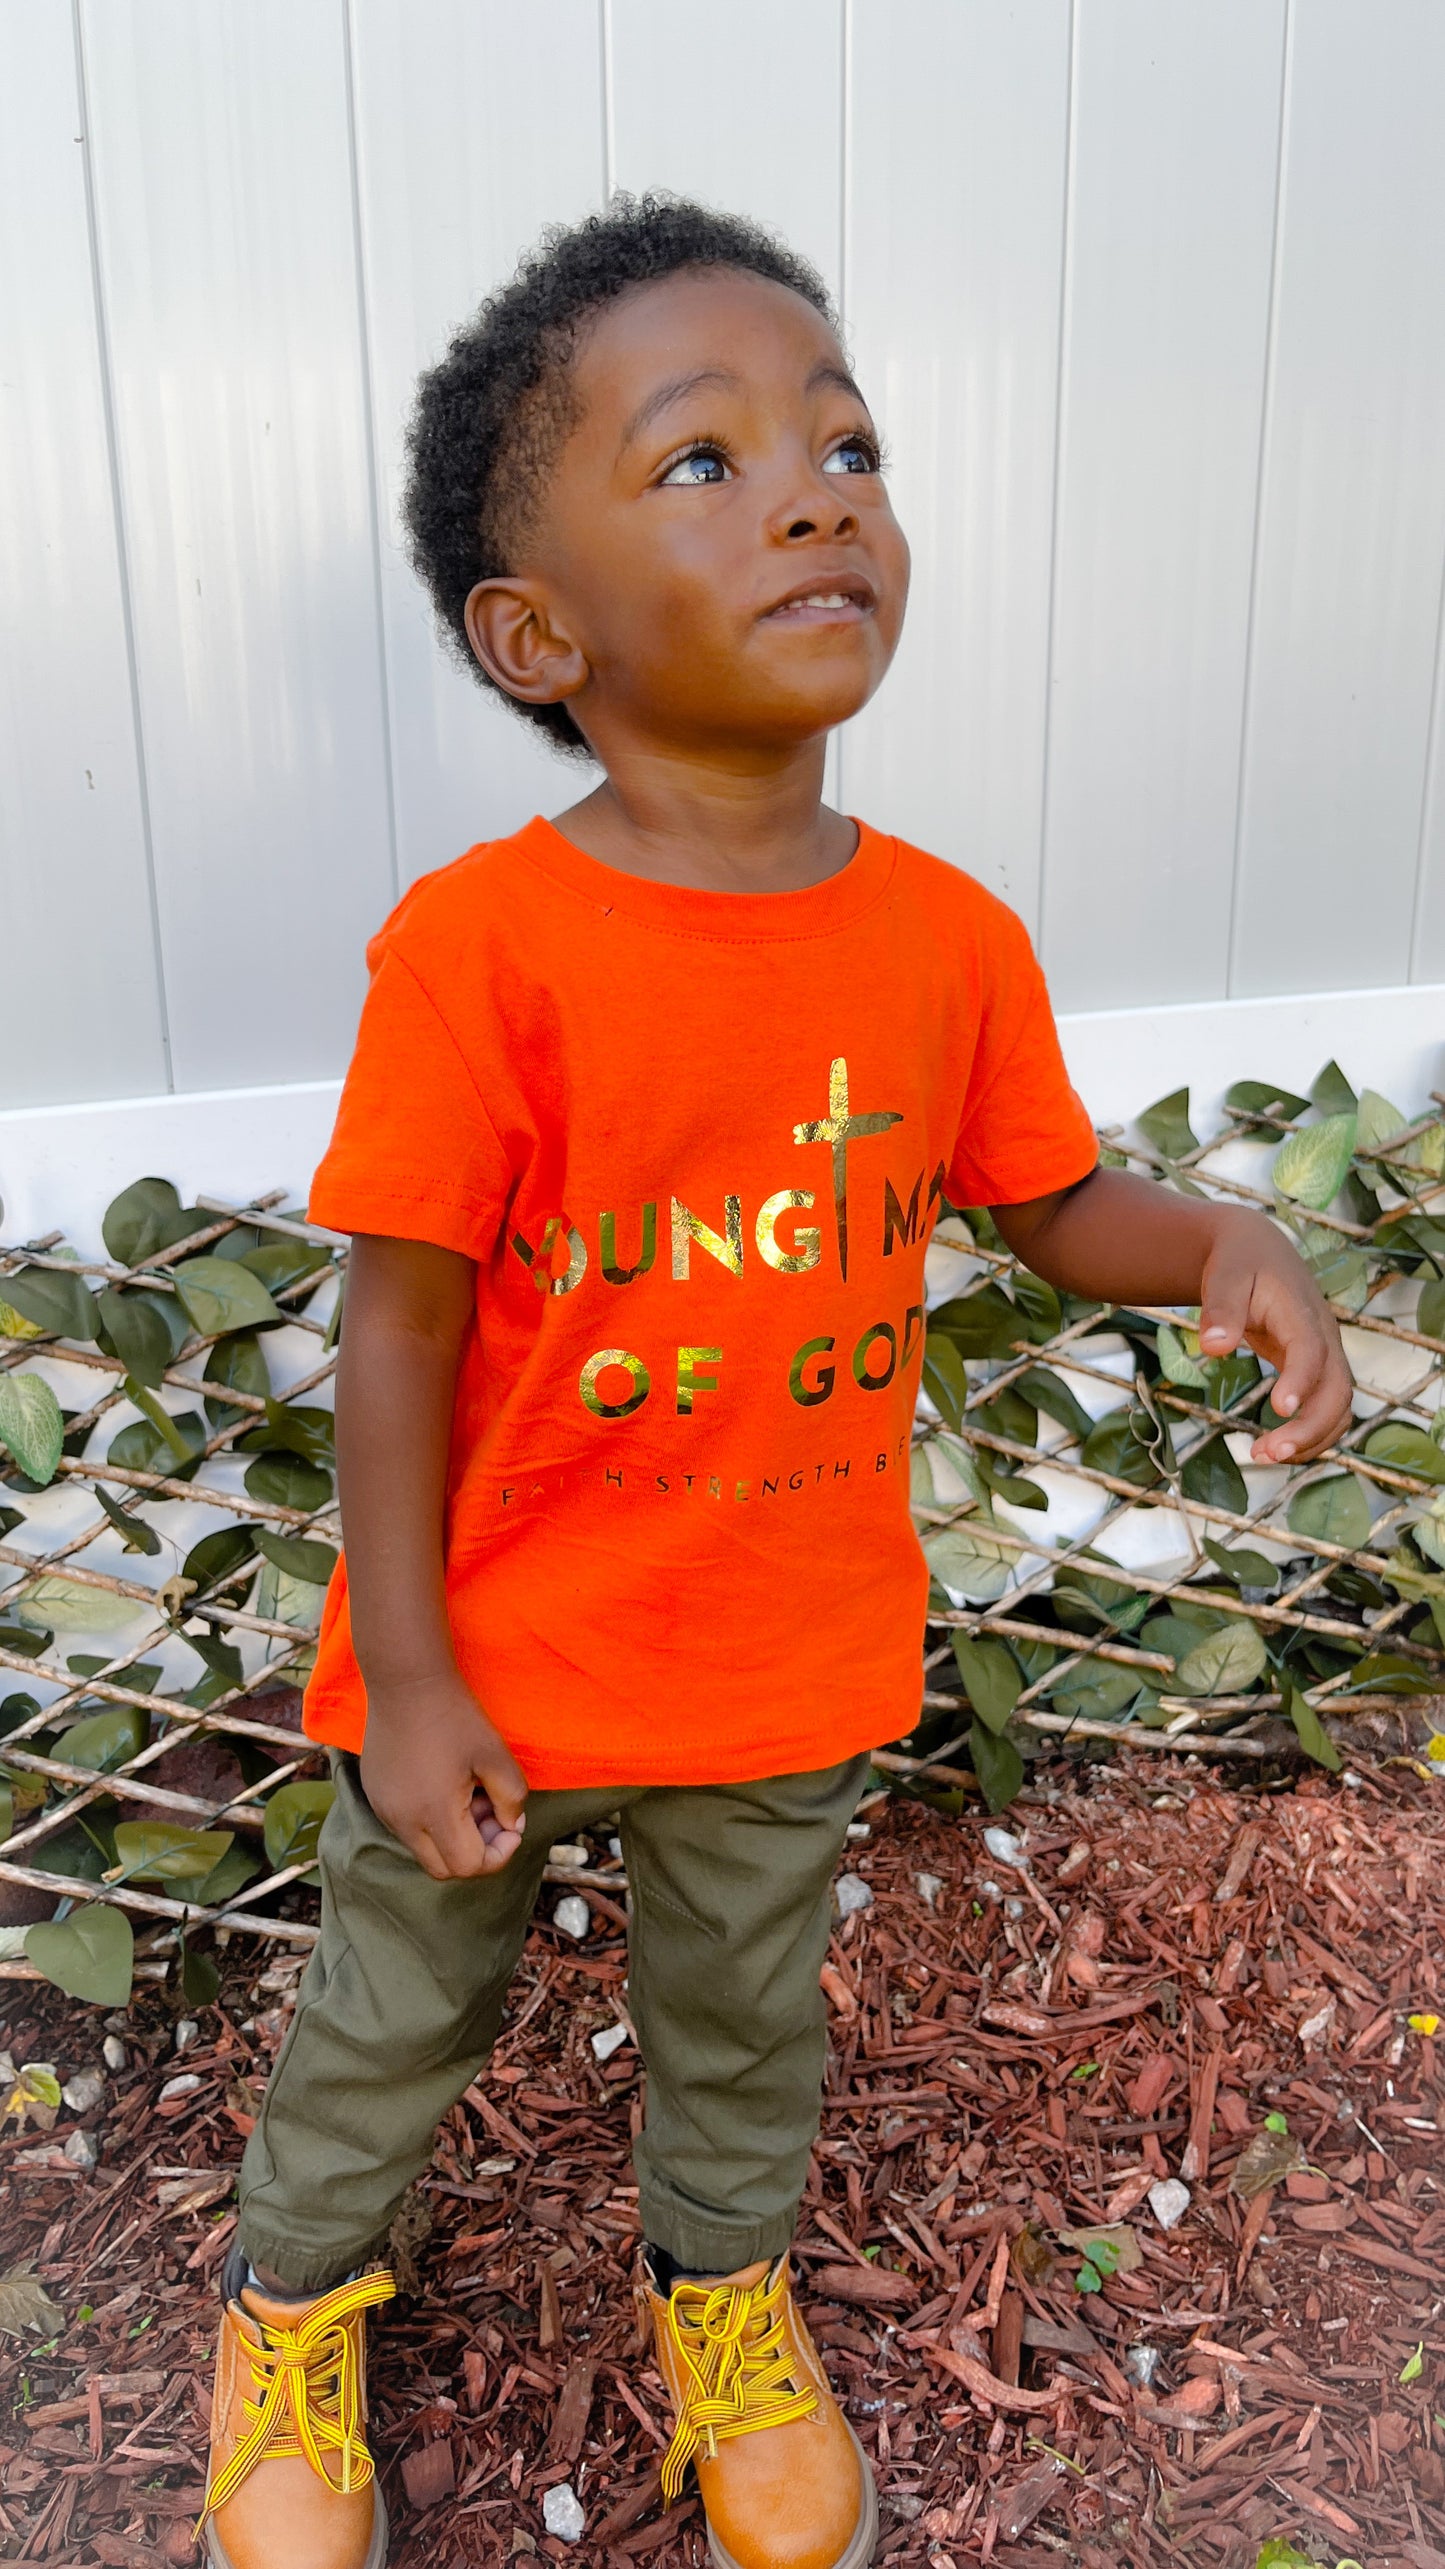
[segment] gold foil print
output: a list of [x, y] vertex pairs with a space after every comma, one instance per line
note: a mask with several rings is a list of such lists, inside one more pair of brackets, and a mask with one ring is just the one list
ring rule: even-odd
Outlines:
[[718, 1347], [679, 1346], [677, 1353], [676, 1409], [679, 1416], [692, 1415], [695, 1392], [712, 1392], [719, 1389], [715, 1375], [697, 1370], [700, 1365], [712, 1366], [721, 1362], [723, 1351]]
[[616, 1215], [612, 1212], [602, 1212], [599, 1217], [599, 1263], [604, 1280], [614, 1286], [626, 1286], [651, 1270], [656, 1254], [657, 1206], [654, 1200], [642, 1206], [642, 1237], [638, 1262], [629, 1268], [619, 1267], [616, 1257]]
[[789, 1211], [811, 1210], [816, 1200], [812, 1190], [787, 1189], [770, 1195], [759, 1209], [755, 1230], [757, 1247], [765, 1262], [779, 1272], [793, 1274], [805, 1272], [817, 1266], [821, 1258], [821, 1234], [814, 1226], [799, 1226], [794, 1233], [796, 1247], [786, 1251], [775, 1236], [778, 1217]]
[[[639, 1358], [624, 1349], [608, 1348], [596, 1353], [584, 1363], [579, 1380], [581, 1400], [593, 1415], [607, 1420], [629, 1417], [647, 1400], [651, 1386], [651, 1378], [647, 1368]], [[620, 1402], [612, 1403], [603, 1400], [597, 1388], [599, 1375], [614, 1366], [627, 1373], [634, 1387], [629, 1397]]]
[[741, 1196], [729, 1194], [724, 1201], [725, 1237], [721, 1236], [674, 1197], [671, 1202], [672, 1275], [676, 1280], [688, 1280], [690, 1272], [690, 1251], [693, 1241], [735, 1276], [741, 1277], [743, 1270]]
[[901, 1110], [882, 1110], [854, 1116], [850, 1111], [847, 1058], [837, 1056], [830, 1065], [828, 1115], [824, 1118], [797, 1124], [794, 1128], [794, 1144], [826, 1143], [831, 1148], [834, 1198], [841, 1274], [846, 1281], [848, 1265], [847, 1147], [850, 1141], [877, 1134], [904, 1120]]

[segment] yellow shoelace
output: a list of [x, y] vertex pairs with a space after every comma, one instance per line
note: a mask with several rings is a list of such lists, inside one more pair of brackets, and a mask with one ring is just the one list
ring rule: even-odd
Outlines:
[[785, 2322], [786, 2268], [780, 2264], [773, 2276], [750, 2287], [677, 2284], [669, 2300], [664, 2322], [683, 2369], [684, 2386], [673, 2436], [661, 2468], [662, 2493], [669, 2504], [678, 2496], [687, 2465], [699, 2451], [715, 2459], [719, 2441], [808, 2417], [819, 2405], [816, 2390], [796, 2387]]
[[[356, 2360], [356, 2339], [346, 2322], [394, 2295], [396, 2287], [389, 2273], [377, 2272], [350, 2281], [317, 2301], [296, 2329], [251, 2319], [260, 2336], [244, 2349], [259, 2398], [241, 2403], [252, 2428], [211, 2485], [197, 2529], [226, 2504], [262, 2459], [303, 2456], [326, 2485], [343, 2493], [366, 2487], [374, 2477], [374, 2466], [360, 2428], [361, 2385]], [[335, 2478], [326, 2466], [325, 2454], [340, 2455], [340, 2476]]]

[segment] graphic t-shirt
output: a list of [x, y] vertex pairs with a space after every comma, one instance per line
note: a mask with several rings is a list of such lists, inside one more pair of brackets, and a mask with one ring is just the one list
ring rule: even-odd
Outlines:
[[[823, 884], [783, 895], [733, 895], [661, 885], [602, 865], [539, 818], [414, 885], [370, 947], [371, 984], [333, 1138], [310, 1195], [312, 1218], [334, 1229], [431, 1241], [475, 1261], [475, 1298], [455, 1398], [445, 1533], [448, 1605], [459, 1668], [534, 1786], [729, 1781], [818, 1768], [907, 1732], [919, 1714], [926, 1568], [909, 1513], [909, 1445], [924, 1333], [924, 1251], [943, 1198], [959, 1206], [1030, 1200], [1081, 1179], [1095, 1165], [1095, 1136], [1063, 1066], [1042, 975], [1020, 920], [964, 872], [863, 826], [851, 862]], [[313, 1738], [358, 1748], [366, 1689], [352, 1649], [344, 1559], [327, 1599], [305, 1724]]]

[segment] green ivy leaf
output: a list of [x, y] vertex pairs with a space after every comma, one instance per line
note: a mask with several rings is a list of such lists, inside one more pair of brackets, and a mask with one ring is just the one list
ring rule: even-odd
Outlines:
[[187, 1480], [193, 1477], [203, 1457], [207, 1431], [199, 1412], [189, 1411], [169, 1416], [171, 1426], [190, 1459], [178, 1461], [172, 1437], [161, 1432], [145, 1415], [118, 1431], [108, 1449], [107, 1460], [123, 1469], [156, 1473], [170, 1479]]
[[142, 1516], [119, 1505], [101, 1485], [92, 1485], [91, 1493], [120, 1537], [127, 1553], [152, 1557], [162, 1549], [160, 1537]]
[[1355, 1147], [1356, 1127], [1354, 1115], [1340, 1112], [1291, 1134], [1280, 1147], [1273, 1168], [1274, 1193], [1317, 1211], [1327, 1208], [1344, 1183]]
[[222, 1829], [199, 1830], [156, 1820], [122, 1821], [114, 1829], [117, 1857], [130, 1881], [166, 1883], [197, 1883], [205, 1880], [234, 1843], [234, 1832]]
[[335, 1798], [334, 1786], [327, 1780], [291, 1782], [272, 1795], [265, 1809], [263, 1840], [266, 1854], [274, 1872], [314, 1859], [320, 1830]]
[[1292, 1122], [1307, 1111], [1311, 1101], [1284, 1088], [1263, 1082], [1244, 1080], [1233, 1084], [1226, 1093], [1225, 1106], [1244, 1114], [1268, 1119], [1260, 1139], [1283, 1140], [1286, 1122]]
[[134, 1618], [138, 1610], [137, 1602], [105, 1587], [93, 1586], [58, 1573], [41, 1573], [31, 1580], [16, 1601], [16, 1611], [21, 1621], [33, 1630], [54, 1629], [101, 1634], [121, 1629]]
[[1138, 1698], [1145, 1672], [1114, 1662], [1088, 1659], [1068, 1672], [1048, 1690], [1050, 1707], [1072, 1719], [1116, 1721], [1130, 1711]]
[[26, 1956], [43, 1977], [71, 1997], [119, 2008], [128, 2003], [132, 1989], [134, 1944], [133, 1932], [124, 1910], [107, 1904], [87, 1903], [73, 1909], [63, 1921], [40, 1922], [28, 1928], [25, 1939]]
[[1268, 1663], [1264, 1641], [1254, 1624], [1242, 1618], [1234, 1618], [1230, 1624], [1197, 1643], [1175, 1669], [1174, 1690], [1192, 1696], [1241, 1693], [1251, 1686], [1263, 1675]]
[[147, 1177], [136, 1181], [113, 1200], [102, 1219], [102, 1235], [109, 1254], [119, 1264], [129, 1268], [140, 1266], [207, 1225], [210, 1218], [195, 1208], [183, 1208], [174, 1186], [163, 1178]]
[[260, 1870], [259, 1860], [239, 1841], [220, 1860], [212, 1872], [199, 1884], [195, 1897], [197, 1906], [212, 1909], [224, 1907]]
[[1357, 1114], [1357, 1148], [1362, 1152], [1378, 1152], [1397, 1135], [1404, 1131], [1411, 1120], [1387, 1099], [1369, 1088], [1360, 1093]]
[[1303, 1693], [1286, 1678], [1281, 1677], [1280, 1686], [1283, 1707], [1294, 1727], [1302, 1749], [1315, 1762], [1332, 1771], [1339, 1771], [1343, 1762], [1339, 1751], [1323, 1727], [1318, 1715]]
[[1445, 1483], [1445, 1453], [1425, 1431], [1399, 1421], [1390, 1421], [1373, 1432], [1367, 1440], [1364, 1451], [1368, 1459], [1435, 1483]]
[[972, 1710], [991, 1732], [998, 1734], [1003, 1732], [1022, 1690], [1023, 1678], [1011, 1651], [1002, 1640], [954, 1632], [952, 1647]]
[[201, 1539], [186, 1555], [181, 1575], [203, 1589], [231, 1575], [256, 1551], [256, 1529], [252, 1524], [223, 1527]]
[[1054, 1589], [1055, 1612], [1074, 1629], [1092, 1630], [1102, 1625], [1124, 1634], [1135, 1630], [1152, 1608], [1150, 1598], [1118, 1578], [1087, 1570], [1076, 1560], [1066, 1564], [1056, 1575]]
[[100, 1772], [109, 1772], [128, 1762], [146, 1745], [149, 1735], [149, 1718], [139, 1706], [115, 1704], [82, 1719], [61, 1735], [54, 1753], [64, 1763]]
[[1184, 1388], [1206, 1390], [1208, 1379], [1199, 1356], [1198, 1330], [1190, 1330], [1185, 1338], [1168, 1323], [1160, 1323], [1157, 1332], [1157, 1350], [1165, 1378]]
[[40, 1488], [51, 1483], [63, 1454], [64, 1421], [56, 1394], [38, 1374], [13, 1370], [0, 1374], [0, 1440], [28, 1480]]
[[1170, 1161], [1178, 1161], [1199, 1148], [1198, 1140], [1192, 1129], [1189, 1114], [1189, 1090], [1187, 1085], [1158, 1100], [1135, 1118], [1138, 1129], [1161, 1156]]
[[264, 1504], [286, 1507], [309, 1514], [323, 1506], [332, 1494], [331, 1474], [292, 1455], [265, 1453], [251, 1464], [245, 1474], [244, 1488], [252, 1498]]
[[1336, 1474], [1314, 1482], [1295, 1492], [1288, 1507], [1288, 1523], [1292, 1532], [1305, 1538], [1322, 1540], [1353, 1550], [1363, 1547], [1368, 1540], [1372, 1518], [1369, 1504], [1356, 1478], [1350, 1474]]
[[1445, 1281], [1434, 1277], [1425, 1283], [1421, 1291], [1415, 1325], [1422, 1335], [1445, 1341]]
[[257, 1426], [239, 1439], [239, 1451], [291, 1452], [306, 1461], [329, 1468], [334, 1464], [334, 1412], [318, 1405], [286, 1404], [267, 1397], [265, 1426]]
[[340, 1557], [335, 1547], [323, 1541], [290, 1537], [260, 1526], [256, 1532], [255, 1539], [258, 1550], [281, 1571], [290, 1577], [323, 1588], [328, 1584]]
[[1140, 1488], [1154, 1487], [1162, 1476], [1153, 1456], [1134, 1433], [1132, 1409], [1110, 1411], [1094, 1423], [1083, 1445], [1081, 1458], [1086, 1467], [1126, 1481]]
[[922, 1547], [931, 1572], [944, 1588], [963, 1596], [969, 1603], [988, 1603], [1002, 1594], [1009, 1583], [1015, 1553], [970, 1521], [928, 1532], [923, 1538]]
[[160, 1297], [137, 1290], [122, 1291], [108, 1286], [98, 1298], [102, 1341], [121, 1362], [132, 1378], [153, 1391], [160, 1389], [173, 1352], [172, 1334]]
[[1016, 1382], [1014, 1389], [1038, 1411], [1047, 1416], [1082, 1443], [1094, 1423], [1066, 1382], [1045, 1365], [1031, 1366]]
[[956, 1430], [961, 1427], [970, 1389], [962, 1357], [954, 1339], [935, 1328], [927, 1332], [922, 1369], [922, 1388], [943, 1420]]
[[1025, 1268], [1015, 1270], [1013, 1281], [1013, 1297], [1016, 1310], [1023, 1318], [1023, 1328], [1016, 1327], [1015, 1334], [1025, 1336], [1041, 1345], [1055, 1336], [1063, 1322], [1060, 1298], [1054, 1287]]
[[220, 1991], [220, 1974], [214, 1961], [207, 1955], [198, 1952], [188, 1940], [182, 1939], [180, 1975], [182, 1994], [187, 2004], [198, 2009], [213, 2005]]
[[279, 1322], [283, 1317], [260, 1278], [239, 1261], [203, 1256], [183, 1262], [174, 1271], [177, 1291], [195, 1331], [206, 1339]]
[[80, 1274], [31, 1266], [4, 1277], [4, 1297], [12, 1308], [45, 1332], [74, 1341], [93, 1343], [97, 1333], [98, 1313], [96, 1301]]
[[[271, 1382], [261, 1341], [254, 1331], [241, 1331], [222, 1339], [211, 1349], [205, 1369], [205, 1381], [245, 1393], [252, 1398], [270, 1402]], [[207, 1396], [206, 1413], [213, 1430], [234, 1425], [245, 1416], [255, 1415], [235, 1404]]]
[[969, 1293], [944, 1302], [928, 1315], [929, 1336], [939, 1332], [953, 1343], [960, 1357], [992, 1360], [1012, 1354], [1016, 1341], [1028, 1334], [1017, 1308], [995, 1283], [989, 1282]]
[[982, 1721], [975, 1719], [971, 1724], [968, 1743], [970, 1761], [990, 1812], [996, 1813], [1008, 1807], [1018, 1792], [1024, 1780], [1023, 1760], [1015, 1743], [1006, 1733], [995, 1735]]
[[1330, 1059], [1321, 1070], [1312, 1086], [1311, 1101], [1323, 1116], [1346, 1115], [1354, 1112], [1358, 1102], [1355, 1093], [1336, 1062]]
[[1218, 1434], [1193, 1451], [1184, 1462], [1181, 1474], [1181, 1486], [1185, 1496], [1198, 1502], [1237, 1514], [1245, 1512], [1248, 1505], [1248, 1491], [1242, 1472], [1230, 1452], [1224, 1434]]
[[322, 1245], [280, 1237], [245, 1252], [241, 1261], [264, 1285], [275, 1296], [308, 1276], [317, 1274], [332, 1263], [333, 1252]]
[[1280, 1584], [1281, 1566], [1275, 1561], [1249, 1547], [1228, 1548], [1207, 1536], [1202, 1538], [1204, 1551], [1227, 1579], [1240, 1588], [1261, 1589], [1272, 1592]]

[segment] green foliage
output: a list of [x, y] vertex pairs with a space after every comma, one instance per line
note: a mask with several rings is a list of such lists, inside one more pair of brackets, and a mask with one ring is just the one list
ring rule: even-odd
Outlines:
[[208, 1255], [185, 1261], [173, 1270], [179, 1297], [196, 1333], [207, 1338], [278, 1322], [283, 1316], [259, 1277], [245, 1264]]
[[28, 1479], [38, 1488], [48, 1485], [57, 1471], [63, 1449], [64, 1421], [54, 1390], [39, 1375], [13, 1370], [0, 1373], [0, 1439]]
[[117, 2008], [128, 2003], [132, 1987], [134, 1939], [129, 1919], [122, 1908], [97, 1902], [75, 1907], [65, 1919], [33, 1924], [25, 1935], [26, 1957], [46, 1979], [72, 1997]]
[[1280, 1147], [1274, 1166], [1273, 1179], [1276, 1195], [1314, 1210], [1325, 1210], [1338, 1194], [1348, 1173], [1356, 1142], [1356, 1119], [1352, 1113], [1333, 1113], [1290, 1134]]
[[1135, 1118], [1138, 1128], [1164, 1160], [1177, 1161], [1196, 1151], [1200, 1145], [1192, 1129], [1189, 1114], [1189, 1089], [1184, 1087], [1159, 1100]]
[[43, 1332], [74, 1341], [93, 1342], [96, 1336], [98, 1317], [96, 1301], [82, 1276], [59, 1269], [35, 1266], [21, 1269], [3, 1277], [5, 1302]]
[[263, 1843], [271, 1867], [277, 1871], [313, 1860], [321, 1828], [334, 1800], [334, 1787], [327, 1781], [292, 1781], [273, 1794], [266, 1806]]

